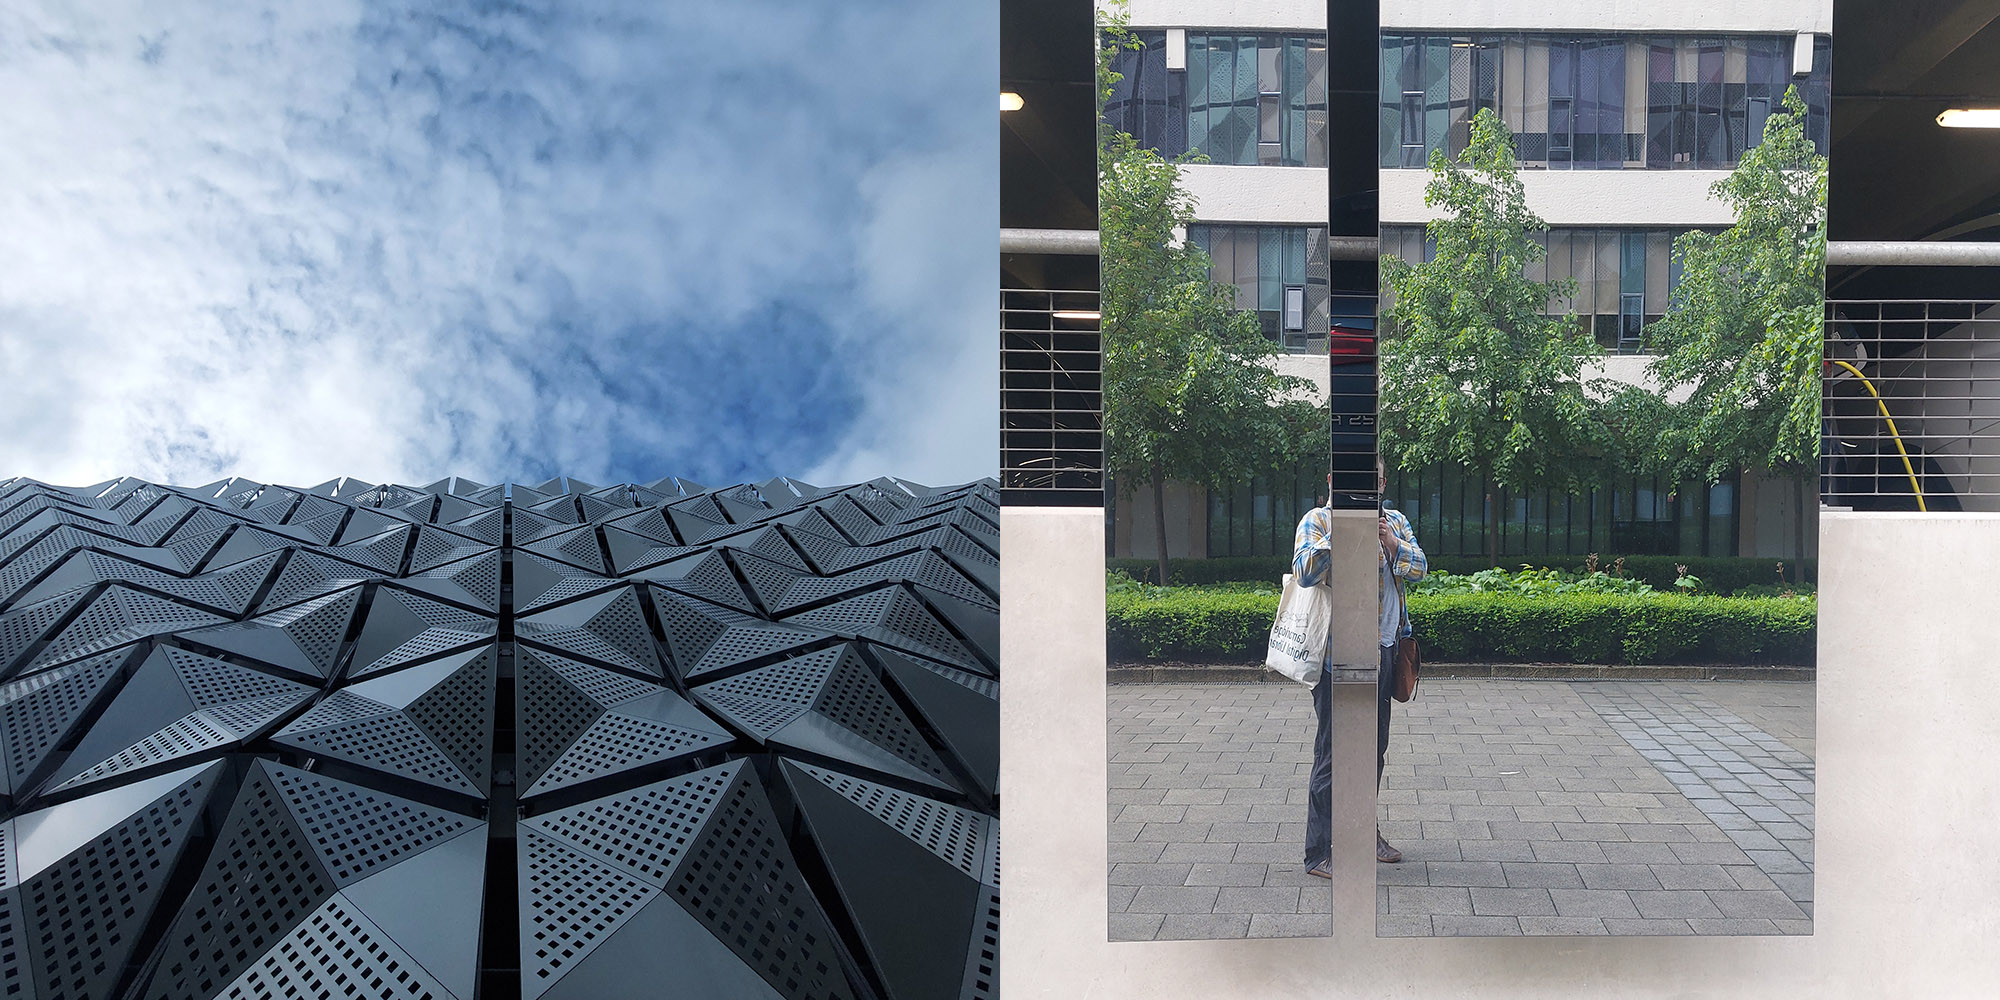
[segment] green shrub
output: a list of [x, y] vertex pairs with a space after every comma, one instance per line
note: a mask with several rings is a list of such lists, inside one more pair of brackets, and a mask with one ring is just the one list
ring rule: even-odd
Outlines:
[[[1673, 591], [1679, 564], [1701, 580], [1701, 594], [1733, 594], [1745, 587], [1780, 584], [1776, 568], [1782, 563], [1786, 583], [1797, 580], [1800, 566], [1793, 560], [1753, 557], [1708, 557], [1650, 555], [1624, 557], [1623, 575], [1662, 591]], [[1171, 582], [1182, 586], [1237, 582], [1266, 582], [1274, 586], [1291, 568], [1290, 554], [1275, 556], [1233, 557], [1210, 559], [1169, 559]], [[1500, 557], [1503, 569], [1517, 571], [1524, 565], [1585, 575], [1587, 555], [1507, 556]], [[1464, 576], [1492, 568], [1483, 556], [1428, 555], [1430, 570]], [[1134, 579], [1157, 584], [1157, 562], [1150, 559], [1110, 559], [1107, 568], [1125, 573]], [[1619, 557], [1614, 552], [1599, 555], [1597, 569], [1610, 574]], [[1804, 578], [1809, 583], [1816, 580], [1816, 561], [1803, 562]]]
[[[1470, 591], [1411, 594], [1409, 611], [1430, 657], [1442, 661], [1621, 663], [1814, 663], [1816, 601], [1809, 597], [1724, 597], [1655, 593], [1641, 594], [1567, 593], [1535, 595]], [[1261, 660], [1278, 599], [1275, 589], [1262, 593], [1211, 588], [1145, 588], [1107, 594], [1109, 646], [1114, 657], [1248, 662]]]
[[1174, 589], [1168, 596], [1155, 598], [1133, 593], [1107, 593], [1108, 645], [1114, 658], [1138, 656], [1149, 659], [1212, 660], [1262, 659], [1278, 603], [1278, 594]]

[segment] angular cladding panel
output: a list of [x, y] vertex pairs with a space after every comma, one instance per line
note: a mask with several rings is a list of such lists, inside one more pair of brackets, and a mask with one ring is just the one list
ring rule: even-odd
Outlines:
[[524, 799], [593, 782], [643, 767], [726, 746], [734, 738], [723, 728], [668, 688], [540, 650], [523, 649], [517, 668], [518, 771]]
[[[161, 944], [161, 959], [144, 996], [195, 1000], [224, 995], [226, 986], [241, 977], [279, 983], [337, 983], [341, 972], [367, 971], [406, 989], [392, 968], [422, 967], [411, 979], [468, 984], [475, 959], [462, 928], [411, 926], [413, 909], [477, 928], [481, 907], [484, 823], [385, 793], [264, 760], [254, 762], [195, 886]], [[443, 851], [436, 863], [415, 863], [431, 851]]]
[[490, 644], [343, 686], [270, 738], [272, 743], [464, 794], [485, 795], [489, 789], [493, 732], [492, 728], [498, 657]]
[[173, 647], [159, 647], [136, 667], [131, 678], [51, 776], [51, 788], [65, 792], [91, 783], [155, 772], [218, 749], [242, 745], [308, 701], [318, 689], [270, 674]]
[[354, 646], [348, 676], [359, 677], [383, 672], [405, 664], [491, 640], [499, 628], [495, 619], [390, 586], [377, 587], [374, 598]]
[[784, 762], [781, 766], [817, 848], [891, 997], [900, 1000], [964, 997], [964, 958], [976, 929], [977, 906], [995, 824], [990, 817], [822, 769]]
[[[121, 479], [82, 491], [0, 480], [0, 996], [422, 996], [468, 1000], [512, 974], [486, 927], [519, 935], [523, 996], [871, 997], [990, 996], [995, 955], [997, 764], [990, 488], [935, 490], [889, 479], [831, 490], [783, 479], [712, 490], [681, 479], [602, 486], [559, 478], [532, 488], [443, 479], [421, 488], [337, 479], [306, 489], [227, 479], [187, 490]], [[513, 779], [515, 851], [491, 853], [480, 812], [502, 761]], [[485, 897], [489, 857], [513, 865], [516, 890]]]
[[362, 587], [355, 586], [239, 622], [179, 633], [186, 640], [223, 653], [252, 659], [300, 674], [322, 678], [330, 676], [362, 596]]
[[[763, 978], [765, 989], [717, 995], [775, 995], [789, 999], [855, 996], [843, 970], [842, 951], [824, 912], [806, 885], [755, 773], [736, 761], [521, 822], [524, 996], [540, 996], [578, 973], [597, 990], [609, 983], [626, 984], [611, 995], [636, 995], [646, 989], [627, 973], [658, 973], [661, 958], [644, 954], [649, 947], [678, 953], [682, 963], [711, 970], [711, 982], [745, 984], [744, 971]], [[632, 924], [682, 932], [675, 941], [618, 932]], [[680, 915], [641, 922], [638, 915], [658, 905], [677, 906]], [[737, 959], [733, 965], [720, 953], [725, 949]]]
[[[35, 914], [32, 924], [24, 920], [16, 932], [17, 950], [0, 957], [0, 966], [26, 959], [33, 972], [34, 994], [43, 997], [95, 997], [112, 996], [186, 852], [223, 782], [226, 765], [213, 761], [22, 815], [4, 823], [20, 887], [9, 893], [20, 902], [20, 917]], [[18, 965], [0, 976], [19, 980]]]

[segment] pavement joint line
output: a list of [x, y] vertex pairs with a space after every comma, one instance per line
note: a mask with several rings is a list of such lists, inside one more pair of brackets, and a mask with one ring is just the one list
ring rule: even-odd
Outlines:
[[[1579, 696], [1620, 736], [1652, 760], [1660, 760], [1641, 745], [1657, 745], [1646, 737], [1664, 730], [1708, 734], [1704, 749], [1694, 749], [1698, 744], [1680, 743], [1686, 750], [1666, 750], [1691, 770], [1691, 777], [1682, 780], [1675, 771], [1668, 777], [1686, 792], [1704, 788], [1712, 794], [1688, 794], [1689, 801], [1711, 819], [1754, 862], [1764, 852], [1782, 848], [1810, 872], [1813, 866], [1810, 858], [1800, 856], [1765, 826], [1778, 827], [1792, 816], [1778, 804], [1786, 799], [1800, 799], [1813, 793], [1814, 765], [1809, 758], [1708, 700], [1689, 695], [1683, 706], [1671, 705], [1654, 693], [1620, 681], [1578, 690]], [[1757, 747], [1754, 759], [1727, 745]], [[1793, 896], [1795, 904], [1810, 899]]]
[[[1379, 812], [1383, 833], [1405, 850], [1405, 864], [1378, 867], [1378, 936], [1811, 932], [1812, 760], [1770, 732], [1810, 742], [1810, 687], [1781, 681], [1607, 680], [1429, 677], [1418, 700], [1398, 708]], [[1238, 680], [1113, 685], [1110, 690], [1111, 861], [1119, 883], [1109, 895], [1113, 940], [1319, 936], [1329, 933], [1327, 886], [1302, 872], [1303, 794], [1313, 716], [1305, 692], [1292, 686]], [[1579, 696], [1590, 689], [1622, 695], [1602, 711]], [[1170, 823], [1161, 806], [1181, 807], [1186, 822]], [[1166, 762], [1134, 755], [1168, 753]]]

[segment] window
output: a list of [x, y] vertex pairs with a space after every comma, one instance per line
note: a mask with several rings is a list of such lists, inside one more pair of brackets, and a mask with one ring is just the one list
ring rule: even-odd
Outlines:
[[1209, 253], [1213, 282], [1236, 286], [1236, 308], [1258, 313], [1265, 335], [1293, 352], [1326, 353], [1332, 312], [1325, 227], [1239, 226], [1195, 225], [1188, 228], [1188, 241]]
[[[1529, 279], [1547, 282], [1575, 279], [1574, 295], [1564, 298], [1552, 296], [1544, 309], [1548, 315], [1572, 312], [1606, 351], [1634, 354], [1645, 350], [1643, 327], [1663, 317], [1672, 289], [1678, 285], [1679, 269], [1671, 254], [1673, 238], [1688, 230], [1566, 228], [1552, 228], [1537, 238], [1547, 251], [1546, 259], [1523, 269]], [[1422, 226], [1386, 226], [1381, 228], [1382, 252], [1414, 264], [1430, 260], [1436, 253]]]
[[[1384, 34], [1381, 44], [1381, 167], [1422, 167], [1433, 149], [1455, 155], [1463, 149], [1470, 115], [1482, 106], [1496, 109], [1514, 134], [1521, 165], [1549, 169], [1730, 168], [1761, 139], [1764, 119], [1778, 107], [1789, 84], [1794, 36], [1655, 37], [1610, 35], [1505, 35], [1445, 36]], [[1826, 146], [1828, 40], [1815, 40], [1812, 72], [1800, 89], [1808, 105], [1808, 132], [1824, 153]]]
[[1164, 32], [1134, 32], [1144, 47], [1115, 54], [1112, 68], [1124, 75], [1107, 101], [1105, 118], [1112, 127], [1133, 135], [1141, 144], [1171, 158], [1197, 148], [1215, 164], [1240, 165], [1326, 166], [1328, 149], [1326, 40], [1323, 35], [1245, 34], [1190, 31], [1186, 35], [1187, 59], [1185, 72], [1166, 70]]
[[1487, 530], [1500, 531], [1500, 556], [1581, 556], [1593, 552], [1608, 555], [1654, 554], [1725, 556], [1737, 554], [1738, 503], [1735, 483], [1676, 483], [1656, 477], [1624, 477], [1610, 487], [1575, 496], [1544, 489], [1517, 493], [1501, 490], [1458, 466], [1439, 464], [1412, 470], [1390, 470], [1387, 500], [1408, 517], [1427, 555], [1484, 555]]

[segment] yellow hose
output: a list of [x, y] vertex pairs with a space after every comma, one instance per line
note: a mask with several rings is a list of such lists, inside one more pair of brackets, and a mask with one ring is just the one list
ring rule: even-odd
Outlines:
[[1828, 359], [1856, 376], [1875, 400], [1889, 430], [1910, 481], [1920, 511], [1927, 512], [1922, 492], [1895, 424], [1881, 397], [1867, 377], [1857, 368], [1844, 360]]

